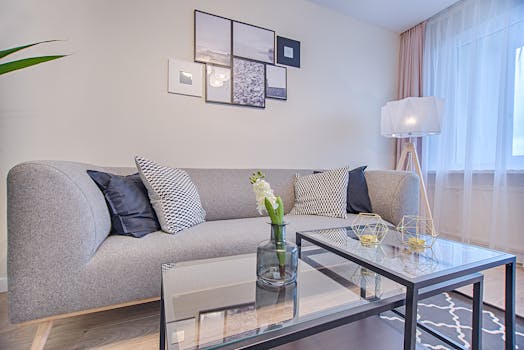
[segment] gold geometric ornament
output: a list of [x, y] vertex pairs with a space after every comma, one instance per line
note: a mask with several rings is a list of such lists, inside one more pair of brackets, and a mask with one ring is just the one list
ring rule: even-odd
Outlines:
[[359, 213], [358, 215], [352, 223], [351, 227], [360, 241], [363, 246], [372, 246], [380, 244], [383, 240], [388, 232], [388, 227], [384, 220], [378, 214], [372, 213]]
[[402, 243], [408, 247], [411, 251], [419, 251], [427, 248], [431, 248], [437, 239], [438, 235], [434, 227], [432, 219], [414, 215], [405, 215], [397, 227], [397, 229], [401, 234]]

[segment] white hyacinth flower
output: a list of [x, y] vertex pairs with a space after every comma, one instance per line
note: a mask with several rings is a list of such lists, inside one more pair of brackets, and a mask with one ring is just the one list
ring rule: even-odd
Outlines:
[[253, 184], [253, 189], [255, 193], [256, 197], [257, 205], [257, 210], [261, 215], [266, 212], [265, 203], [265, 198], [267, 198], [272, 205], [273, 209], [277, 209], [278, 205], [276, 201], [276, 197], [273, 192], [268, 182], [260, 178]]

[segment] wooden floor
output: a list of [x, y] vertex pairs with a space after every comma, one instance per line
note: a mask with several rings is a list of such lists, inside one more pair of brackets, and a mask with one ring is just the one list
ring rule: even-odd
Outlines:
[[[505, 275], [505, 270], [504, 265], [484, 272], [484, 301], [499, 308], [504, 309]], [[524, 267], [518, 267], [516, 277], [516, 313], [524, 318]], [[471, 285], [458, 290], [470, 296], [473, 295]]]
[[[102, 349], [106, 350], [143, 349], [158, 349], [159, 313], [159, 302], [154, 302], [140, 305], [75, 317], [55, 322], [45, 348], [46, 350], [57, 349]], [[349, 340], [351, 334], [362, 334], [371, 328], [376, 331], [378, 327], [385, 327], [380, 324], [374, 324], [370, 326], [369, 322], [379, 322], [376, 320], [369, 321], [338, 328], [279, 348], [279, 350], [306, 349], [318, 349], [319, 344], [326, 345], [326, 341], [331, 342], [330, 349], [347, 349], [348, 342], [355, 344], [355, 339]], [[26, 326], [11, 325], [8, 320], [7, 313], [7, 293], [0, 293], [0, 350], [28, 350], [36, 330], [36, 325]], [[503, 306], [504, 280], [504, 269], [498, 268], [485, 272], [485, 280], [484, 301], [497, 306]], [[517, 295], [516, 309], [518, 314], [524, 315], [524, 268], [517, 268]], [[387, 340], [389, 346], [393, 343], [399, 343], [397, 348], [401, 348], [402, 337], [393, 333], [387, 328], [381, 329], [381, 336], [385, 332], [389, 332], [389, 337], [369, 337], [377, 341]], [[392, 348], [383, 347], [378, 344], [361, 344], [361, 348]]]

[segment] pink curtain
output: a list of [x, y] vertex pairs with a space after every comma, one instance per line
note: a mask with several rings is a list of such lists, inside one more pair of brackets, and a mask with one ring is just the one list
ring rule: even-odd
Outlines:
[[[397, 96], [399, 100], [407, 97], [418, 97], [422, 96], [422, 69], [425, 26], [425, 21], [404, 32], [400, 36], [399, 64], [398, 73], [398, 77]], [[402, 145], [408, 141], [407, 139], [398, 139], [396, 146], [396, 161], [398, 162], [402, 148]], [[415, 144], [419, 158], [422, 153], [422, 139], [417, 137]]]

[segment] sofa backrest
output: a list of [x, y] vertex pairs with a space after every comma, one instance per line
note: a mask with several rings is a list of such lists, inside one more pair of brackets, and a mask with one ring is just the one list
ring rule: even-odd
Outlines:
[[[206, 211], [206, 221], [246, 218], [261, 216], [256, 209], [255, 195], [248, 178], [255, 172], [259, 170], [264, 173], [275, 194], [282, 197], [286, 214], [294, 206], [294, 183], [296, 174], [304, 175], [311, 174], [313, 170], [285, 169], [216, 169], [194, 168], [180, 168], [186, 171], [197, 188], [203, 207]], [[111, 167], [101, 168], [104, 171], [122, 175], [136, 173], [137, 168]]]
[[[187, 171], [198, 190], [201, 200], [203, 206], [206, 211], [206, 221], [242, 218], [254, 217], [261, 216], [256, 209], [255, 195], [249, 180], [249, 176], [258, 169], [183, 169]], [[294, 205], [294, 186], [295, 174], [298, 173], [302, 175], [311, 174], [313, 171], [303, 170], [281, 169], [261, 169], [272, 188], [275, 194], [281, 196], [284, 204], [285, 213], [288, 213]]]
[[[49, 219], [37, 224], [34, 213], [42, 220], [49, 214], [62, 221], [57, 220], [56, 224], [63, 223], [64, 234], [76, 227], [80, 238], [85, 244], [82, 260], [87, 261], [110, 232], [110, 218], [104, 196], [85, 171], [90, 169], [122, 175], [137, 173], [136, 167], [105, 167], [69, 161], [33, 161], [20, 164], [11, 169], [8, 178], [8, 203], [10, 207], [8, 220], [12, 230], [17, 231], [23, 227], [28, 228], [42, 227]], [[206, 221], [254, 217], [260, 216], [256, 209], [255, 196], [248, 178], [256, 169], [183, 169], [187, 171], [196, 186], [206, 213]], [[276, 194], [282, 197], [286, 213], [290, 211], [294, 203], [294, 180], [296, 172], [304, 175], [313, 171], [303, 170], [262, 169]], [[81, 227], [85, 227], [84, 233]]]

